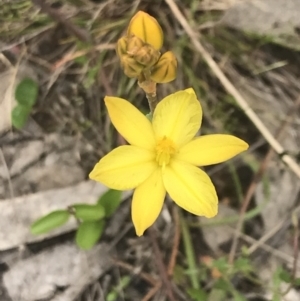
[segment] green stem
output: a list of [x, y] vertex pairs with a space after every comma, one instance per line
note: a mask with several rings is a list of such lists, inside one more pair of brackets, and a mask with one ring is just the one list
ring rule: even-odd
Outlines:
[[[213, 226], [217, 226], [227, 224], [231, 224], [237, 222], [239, 218], [239, 214], [223, 218], [216, 218], [212, 220], [207, 220], [200, 223], [189, 223], [189, 226], [194, 228], [197, 227], [202, 227]], [[251, 210], [245, 214], [244, 220], [249, 220], [259, 215], [266, 205], [266, 203], [264, 203], [259, 206]]]
[[185, 253], [187, 259], [188, 269], [192, 273], [189, 273], [190, 280], [192, 285], [194, 289], [200, 289], [200, 287], [197, 275], [197, 274], [194, 272], [198, 270], [198, 267], [196, 261], [191, 237], [188, 226], [185, 220], [180, 211], [179, 210], [180, 222], [181, 228]]
[[235, 167], [233, 163], [232, 162], [228, 162], [226, 163], [232, 176], [232, 177], [236, 191], [239, 202], [239, 204], [242, 204], [244, 198], [243, 194], [242, 187], [240, 180]]

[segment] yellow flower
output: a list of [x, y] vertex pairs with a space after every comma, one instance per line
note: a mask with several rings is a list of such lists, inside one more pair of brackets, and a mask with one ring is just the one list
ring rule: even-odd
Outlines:
[[248, 148], [248, 144], [242, 140], [230, 135], [209, 135], [198, 137], [194, 137], [201, 126], [202, 114], [201, 106], [192, 88], [171, 94], [159, 102], [154, 112], [152, 122], [147, 119], [142, 113], [129, 102], [123, 99], [115, 97], [106, 97], [105, 102], [112, 122], [121, 135], [131, 144], [118, 147], [102, 158], [96, 165], [90, 174], [90, 178], [103, 183], [111, 188], [119, 190], [135, 189], [132, 202], [132, 219], [138, 236], [143, 235], [144, 231], [154, 223], [160, 213], [167, 192], [177, 205], [196, 215], [210, 217], [216, 216], [218, 201], [215, 189], [208, 175], [198, 167], [222, 162], [231, 158]]
[[146, 13], [142, 11], [138, 11], [132, 18], [129, 24], [127, 31], [127, 36], [133, 35], [139, 38], [144, 42], [154, 47], [154, 49], [158, 50], [162, 47], [163, 43], [163, 33], [162, 29], [156, 19]]

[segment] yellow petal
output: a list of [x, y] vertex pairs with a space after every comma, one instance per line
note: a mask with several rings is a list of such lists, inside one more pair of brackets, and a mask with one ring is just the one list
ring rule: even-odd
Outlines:
[[200, 103], [194, 93], [183, 91], [179, 91], [164, 98], [157, 106], [155, 110], [152, 122], [156, 139], [160, 139], [165, 136], [170, 139], [179, 147], [190, 141], [196, 134], [200, 127], [202, 118], [202, 111]]
[[129, 102], [123, 99], [116, 97], [112, 97], [106, 96], [104, 100], [108, 110], [109, 115], [113, 124], [118, 131], [130, 144], [148, 149], [153, 149], [155, 143], [154, 136], [151, 123], [140, 111]]
[[194, 139], [182, 147], [179, 151], [175, 156], [176, 159], [180, 160], [199, 166], [204, 166], [218, 163], [223, 162], [230, 159], [240, 153], [248, 149], [249, 145], [242, 140], [232, 135], [227, 135], [216, 134], [212, 135], [209, 135], [198, 137]]
[[196, 215], [208, 217], [213, 217], [217, 214], [218, 208], [218, 200], [214, 186], [206, 173], [200, 169], [192, 165], [173, 160], [172, 163], [165, 167], [163, 174], [163, 181], [166, 189], [170, 196], [175, 202], [179, 206], [188, 211]]
[[143, 41], [151, 45], [156, 49], [158, 50], [162, 47], [163, 41], [163, 33], [162, 29], [156, 19], [151, 16], [143, 11], [138, 11], [133, 17], [130, 22], [128, 27], [127, 34], [128, 36], [133, 35], [137, 36], [138, 37]]
[[196, 94], [193, 88], [188, 88], [184, 90], [186, 92], [193, 95], [197, 98]]
[[161, 211], [166, 192], [163, 183], [161, 173], [161, 169], [156, 169], [152, 174], [147, 180], [137, 187], [134, 193], [132, 203], [132, 217], [133, 223], [135, 227], [136, 233], [139, 236], [143, 235], [144, 231], [154, 223]]
[[152, 152], [138, 147], [126, 145], [116, 148], [105, 156], [97, 163], [92, 171], [89, 175], [90, 179], [100, 182], [112, 189], [123, 190], [132, 189], [136, 187], [146, 180], [153, 172], [157, 166], [155, 162], [154, 155]]

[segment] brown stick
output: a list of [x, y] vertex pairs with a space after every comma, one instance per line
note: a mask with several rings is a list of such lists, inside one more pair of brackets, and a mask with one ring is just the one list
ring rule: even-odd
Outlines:
[[168, 275], [171, 276], [172, 276], [174, 272], [174, 268], [176, 264], [176, 260], [178, 252], [179, 245], [180, 239], [180, 227], [179, 218], [178, 209], [179, 208], [175, 207], [173, 209], [173, 215], [175, 226], [175, 230], [173, 242], [173, 246], [172, 250], [168, 267]]
[[[113, 258], [113, 260], [114, 264], [133, 273], [134, 273], [134, 266], [131, 265], [127, 263], [122, 261], [115, 258]], [[154, 286], [157, 286], [159, 282], [156, 280], [150, 275], [144, 272], [139, 272], [138, 274], [139, 276], [150, 284]]]
[[159, 283], [150, 290], [149, 291], [144, 297], [141, 301], [147, 301], [151, 299], [157, 292], [160, 288], [161, 287], [161, 283]]
[[148, 234], [149, 233], [152, 244], [155, 257], [156, 264], [160, 274], [163, 283], [166, 290], [166, 293], [169, 298], [170, 301], [175, 301], [171, 284], [169, 279], [168, 276], [165, 265], [163, 261], [162, 255], [158, 245], [155, 231], [153, 228], [149, 228]]
[[[76, 51], [74, 49], [67, 53], [60, 59], [53, 64], [52, 69], [55, 70], [61, 67], [65, 64], [77, 58], [85, 55], [91, 52], [95, 51], [110, 50], [114, 50], [115, 48], [115, 44], [101, 44], [92, 48]], [[113, 94], [109, 94], [107, 95], [111, 95]]]

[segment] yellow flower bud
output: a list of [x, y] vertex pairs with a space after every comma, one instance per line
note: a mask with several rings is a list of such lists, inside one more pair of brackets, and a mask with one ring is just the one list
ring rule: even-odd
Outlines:
[[135, 60], [139, 63], [145, 66], [145, 68], [149, 68], [153, 66], [158, 60], [160, 56], [160, 52], [156, 50], [150, 45], [146, 45], [140, 49], [139, 50], [134, 56]]
[[157, 50], [158, 50], [162, 47], [163, 41], [163, 33], [162, 29], [156, 19], [151, 16], [143, 11], [139, 11], [134, 15], [129, 24], [127, 31], [127, 35], [129, 36], [134, 35], [141, 39], [144, 42], [151, 45]]
[[128, 36], [127, 48], [127, 52], [130, 56], [134, 56], [145, 44], [141, 39], [136, 36], [130, 36], [129, 38]]
[[133, 58], [127, 55], [121, 57], [121, 64], [124, 72], [126, 76], [133, 78], [134, 78], [138, 77], [144, 68], [144, 66], [140, 64]]
[[127, 38], [125, 37], [123, 37], [118, 40], [116, 50], [119, 57], [122, 58], [120, 57], [127, 54]]
[[177, 61], [175, 56], [172, 51], [168, 51], [161, 56], [159, 60], [153, 67], [151, 71], [150, 79], [155, 82], [158, 83], [166, 83], [171, 81], [175, 79], [176, 78], [177, 66]]

